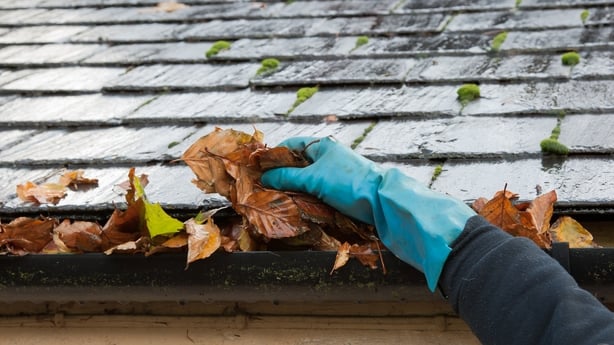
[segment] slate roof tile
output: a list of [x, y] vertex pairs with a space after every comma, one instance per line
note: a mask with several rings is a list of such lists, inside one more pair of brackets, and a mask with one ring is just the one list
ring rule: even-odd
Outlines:
[[[435, 166], [442, 165], [443, 172], [431, 187], [469, 201], [481, 196], [490, 196], [505, 185], [527, 199], [536, 196], [536, 185], [559, 190], [559, 206], [588, 204], [600, 211], [614, 206], [613, 165], [614, 82], [612, 0], [524, 0], [517, 9], [516, 1], [476, 0], [395, 1], [391, 0], [265, 2], [184, 0], [190, 7], [169, 13], [151, 10], [159, 0], [25, 0], [0, 3], [0, 202], [0, 214], [61, 210], [108, 210], [123, 199], [113, 186], [125, 179], [128, 165], [150, 174], [149, 197], [168, 208], [193, 210], [226, 203], [218, 196], [205, 195], [190, 184], [191, 172], [182, 162], [171, 163], [197, 138], [219, 126], [248, 131], [262, 129], [270, 146], [294, 135], [331, 136], [389, 167], [397, 167], [429, 185]], [[88, 175], [102, 179], [98, 189], [69, 195], [56, 206], [38, 206], [20, 202], [15, 195], [15, 185], [28, 179], [53, 180], [65, 166], [85, 168]], [[539, 142], [550, 135], [560, 118], [560, 141], [570, 148], [570, 157], [554, 157], [541, 152]], [[479, 82], [482, 97], [463, 106], [457, 99], [456, 89], [464, 82]], [[297, 88], [318, 85], [319, 91], [288, 114], [295, 101]], [[278, 57], [281, 66], [270, 74], [255, 75], [262, 58]], [[220, 38], [231, 41], [231, 48], [206, 59], [205, 52]], [[575, 49], [582, 58], [574, 68], [561, 65], [560, 54]], [[498, 53], [491, 51], [491, 40], [502, 31], [509, 32]], [[368, 42], [358, 48], [355, 43], [360, 35], [368, 35]], [[579, 15], [585, 8], [591, 13], [584, 24]]]

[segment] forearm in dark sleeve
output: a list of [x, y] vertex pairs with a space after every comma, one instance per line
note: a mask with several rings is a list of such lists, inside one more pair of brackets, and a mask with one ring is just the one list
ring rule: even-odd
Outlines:
[[483, 218], [477, 216], [469, 219], [462, 234], [452, 245], [453, 250], [447, 261], [440, 279], [441, 289], [448, 297], [455, 310], [465, 321], [484, 344], [614, 344], [614, 315], [589, 293], [579, 287], [570, 275], [553, 259], [529, 240], [524, 238], [513, 237], [486, 222]]

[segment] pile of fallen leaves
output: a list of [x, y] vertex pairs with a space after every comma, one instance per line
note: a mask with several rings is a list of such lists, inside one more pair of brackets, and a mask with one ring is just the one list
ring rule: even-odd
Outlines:
[[[263, 142], [263, 134], [257, 130], [251, 135], [230, 129], [217, 129], [197, 141], [180, 157], [196, 174], [195, 185], [205, 193], [217, 193], [227, 198], [238, 216], [212, 218], [219, 209], [209, 210], [183, 222], [168, 215], [159, 204], [150, 202], [144, 191], [148, 182], [147, 175], [136, 176], [134, 168], [128, 172], [128, 181], [119, 186], [125, 190], [126, 209], [116, 208], [103, 227], [95, 222], [60, 220], [46, 217], [34, 218], [20, 217], [7, 224], [0, 224], [0, 252], [22, 255], [30, 253], [84, 253], [88, 252], [152, 254], [169, 251], [187, 251], [187, 264], [207, 257], [220, 249], [228, 252], [266, 250], [323, 250], [338, 251], [333, 271], [341, 267], [353, 256], [372, 269], [378, 266], [380, 243], [372, 227], [349, 218], [314, 197], [307, 194], [269, 189], [261, 185], [260, 178], [264, 171], [281, 166], [303, 167], [309, 164], [302, 154], [283, 147], [269, 148]], [[518, 195], [503, 189], [490, 200], [479, 198], [472, 207], [489, 221], [514, 235], [529, 237], [542, 248], [550, 248], [552, 241], [570, 242], [570, 247], [594, 247], [591, 234], [577, 222], [569, 217], [562, 217], [550, 226], [556, 194], [552, 191], [539, 196], [531, 202], [517, 202]], [[39, 185], [29, 182], [17, 186], [17, 194], [24, 201], [36, 203], [56, 203], [65, 196], [68, 188], [76, 191], [97, 186], [97, 180], [84, 177], [82, 171], [71, 171], [61, 176], [59, 182]]]
[[571, 248], [580, 248], [599, 247], [593, 241], [593, 236], [582, 225], [572, 218], [567, 216], [561, 217], [551, 225], [551, 220], [557, 196], [554, 190], [544, 194], [540, 195], [530, 202], [517, 202], [519, 195], [510, 191], [504, 190], [497, 192], [492, 199], [479, 198], [472, 205], [473, 209], [491, 223], [501, 228], [512, 235], [526, 237], [532, 240], [542, 248], [551, 248], [552, 242], [568, 242]]

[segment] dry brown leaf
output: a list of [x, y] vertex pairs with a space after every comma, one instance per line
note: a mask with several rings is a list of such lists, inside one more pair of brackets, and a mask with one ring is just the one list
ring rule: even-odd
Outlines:
[[142, 253], [147, 252], [150, 242], [149, 238], [145, 237], [141, 237], [135, 241], [130, 241], [117, 245], [106, 250], [103, 252], [107, 255], [116, 254], [129, 254]]
[[85, 178], [83, 170], [72, 170], [74, 171], [69, 171], [60, 176], [59, 183], [60, 184], [69, 188], [73, 190], [77, 190], [86, 189], [98, 186], [98, 179]]
[[331, 275], [338, 269], [344, 266], [348, 261], [350, 257], [350, 249], [351, 245], [347, 242], [345, 242], [339, 246], [334, 264], [332, 269], [330, 272]]
[[38, 185], [28, 180], [26, 183], [17, 185], [16, 192], [19, 198], [24, 201], [40, 204], [57, 204], [60, 200], [66, 196], [66, 189], [63, 185], [55, 183], [47, 183]]
[[570, 248], [588, 248], [599, 247], [595, 242], [594, 244], [592, 234], [579, 223], [571, 217], [565, 216], [560, 218], [550, 227], [550, 232], [554, 241], [559, 242], [568, 242]]
[[[529, 238], [542, 248], [551, 248], [551, 242], [550, 234], [547, 232], [540, 232], [541, 228], [541, 223], [550, 221], [544, 218], [547, 216], [547, 210], [546, 201], [551, 200], [551, 196], [541, 199], [538, 203], [534, 205], [534, 211], [520, 211], [511, 202], [510, 197], [515, 197], [516, 195], [512, 193], [502, 192], [498, 192], [493, 199], [489, 200], [478, 213], [491, 223], [499, 227], [509, 233], [515, 236], [521, 236]], [[540, 225], [535, 224], [539, 221]]]
[[355, 258], [359, 260], [362, 264], [371, 268], [372, 269], [378, 269], [378, 264], [377, 264], [380, 259], [379, 255], [374, 252], [371, 247], [370, 244], [362, 245], [353, 244], [350, 249], [350, 255]]
[[105, 250], [123, 243], [136, 240], [147, 231], [144, 229], [143, 212], [144, 205], [142, 199], [139, 200], [130, 204], [126, 210], [115, 209], [113, 213], [104, 226], [102, 230], [102, 249]]
[[66, 219], [54, 229], [54, 233], [58, 233], [58, 238], [69, 248], [73, 251], [80, 252], [97, 252], [101, 251], [102, 239], [102, 229], [99, 224], [92, 222], [79, 221], [71, 222], [70, 220]]
[[221, 247], [221, 236], [220, 229], [214, 224], [213, 220], [210, 216], [203, 224], [198, 224], [193, 218], [185, 222], [185, 228], [188, 235], [188, 251], [186, 267], [187, 268], [189, 264], [197, 260], [207, 258]]
[[37, 253], [47, 246], [48, 243], [52, 241], [52, 231], [55, 224], [55, 220], [50, 218], [45, 218], [37, 219], [25, 217], [20, 217], [15, 219], [8, 224], [4, 225], [0, 225], [0, 246], [6, 246], [9, 252], [19, 255], [30, 253]]

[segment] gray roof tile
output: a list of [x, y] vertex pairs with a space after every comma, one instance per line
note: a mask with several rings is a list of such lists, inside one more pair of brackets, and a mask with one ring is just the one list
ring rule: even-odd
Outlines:
[[386, 161], [413, 158], [424, 158], [429, 159], [463, 157], [505, 157], [517, 156], [524, 157], [540, 155], [540, 141], [549, 136], [552, 129], [556, 124], [556, 118], [505, 118], [487, 117], [483, 118], [469, 117], [456, 117], [452, 118], [428, 120], [408, 120], [388, 121], [378, 123], [357, 148], [358, 152], [379, 161]]
[[583, 9], [566, 9], [564, 10], [510, 11], [490, 12], [468, 13], [461, 13], [455, 17], [445, 29], [452, 31], [485, 31], [497, 29], [531, 30], [556, 28], [558, 29], [578, 27], [582, 26], [580, 15]]
[[285, 114], [295, 101], [295, 94], [291, 92], [270, 93], [266, 92], [254, 92], [246, 90], [234, 92], [218, 92], [177, 94], [161, 95], [126, 117], [128, 121], [148, 123], [154, 122], [171, 123], [184, 122], [188, 123], [217, 121], [239, 122], [250, 121], [248, 122], [276, 119], [280, 115]]
[[110, 42], [114, 43], [141, 42], [154, 42], [174, 40], [179, 39], [184, 31], [188, 30], [190, 26], [182, 24], [161, 24], [153, 23], [151, 24], [129, 25], [104, 25], [84, 27], [77, 27], [82, 29], [70, 35], [70, 41], [80, 43], [95, 43]]
[[63, 68], [37, 69], [25, 69], [0, 75], [0, 90], [7, 92], [50, 92], [54, 93], [61, 92], [99, 92], [106, 83], [116, 78], [126, 70], [122, 68], [101, 68], [79, 67], [65, 67]]
[[343, 58], [355, 47], [356, 37], [305, 37], [303, 38], [292, 38], [254, 39], [242, 39], [232, 43], [231, 49], [222, 51], [212, 58], [216, 60], [243, 59], [241, 60], [254, 59], [260, 59], [270, 57], [300, 59], [323, 58]]
[[124, 65], [150, 63], [179, 62], [187, 63], [194, 62], [202, 62], [206, 61], [205, 52], [211, 47], [212, 43], [187, 43], [182, 42], [178, 43], [131, 44], [115, 45], [99, 51], [86, 59], [81, 63], [88, 64], [119, 64]]
[[35, 97], [19, 97], [10, 102], [0, 105], [0, 126], [27, 125], [35, 127], [44, 126], [51, 127], [55, 126], [96, 125], [105, 125], [118, 123], [131, 112], [154, 96], [105, 96], [98, 94], [91, 95], [59, 96]]
[[28, 27], [16, 28], [0, 36], [0, 44], [32, 44], [59, 43], [68, 42], [70, 38], [88, 29], [88, 26], [34, 26]]
[[569, 147], [571, 151], [585, 153], [614, 153], [614, 124], [611, 120], [612, 114], [590, 115], [585, 114], [581, 115], [566, 115], [561, 124], [561, 134], [558, 140]]
[[410, 69], [416, 64], [416, 59], [398, 59], [394, 60], [390, 59], [366, 59], [362, 60], [309, 61], [285, 64], [287, 63], [282, 63], [277, 71], [269, 75], [254, 79], [253, 85], [282, 85], [325, 84], [348, 84], [361, 83], [365, 84], [382, 83], [402, 83]]
[[506, 39], [501, 48], [502, 51], [519, 51], [530, 52], [548, 50], [557, 51], [571, 49], [603, 49], [613, 46], [612, 42], [609, 38], [613, 30], [607, 26], [603, 28], [593, 28], [587, 29], [581, 28], [577, 28], [558, 30], [550, 30], [526, 32], [524, 31], [509, 31]]
[[259, 68], [259, 64], [239, 64], [237, 65], [157, 65], [137, 67], [118, 77], [106, 83], [105, 89], [117, 91], [120, 90], [160, 90], [162, 91], [170, 89], [207, 90], [213, 90], [227, 88], [243, 88], [248, 86], [249, 79], [256, 74], [257, 69]]
[[423, 14], [397, 15], [385, 16], [375, 28], [374, 31], [378, 33], [406, 33], [427, 32], [440, 31], [450, 18], [449, 16], [444, 14], [435, 13], [433, 14]]
[[400, 7], [395, 10], [395, 12], [437, 11], [450, 11], [485, 10], [508, 9], [513, 8], [515, 4], [515, 0], [454, 0], [419, 0], [415, 1], [410, 1], [402, 3]]
[[100, 45], [56, 44], [48, 44], [46, 45], [28, 45], [8, 46], [0, 49], [0, 64], [12, 66], [16, 66], [45, 65], [43, 66], [58, 64], [75, 64], [80, 62], [86, 58], [104, 49], [104, 46]]
[[[479, 197], [485, 197], [490, 198], [496, 191], [501, 190], [507, 183], [507, 189], [520, 194], [523, 200], [533, 199], [537, 194], [536, 185], [540, 186], [544, 192], [556, 189], [559, 202], [568, 203], [611, 203], [611, 193], [614, 188], [614, 160], [603, 160], [598, 158], [578, 157], [562, 160], [558, 159], [533, 159], [509, 161], [503, 160], [499, 161], [453, 162], [445, 164], [443, 172], [434, 183], [433, 188], [450, 194], [464, 200], [473, 200]], [[601, 169], [594, 169], [597, 165]]]

